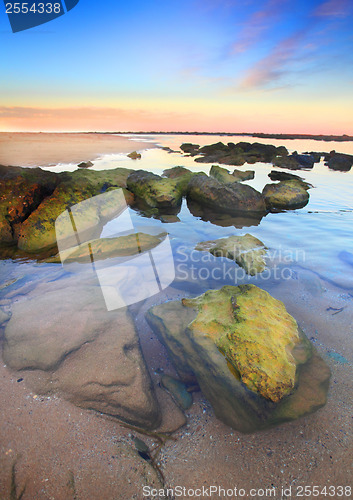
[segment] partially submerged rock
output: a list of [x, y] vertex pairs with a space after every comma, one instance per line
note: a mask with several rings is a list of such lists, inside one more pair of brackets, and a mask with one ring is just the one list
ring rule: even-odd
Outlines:
[[262, 242], [250, 234], [247, 234], [243, 236], [229, 236], [231, 237], [210, 241], [206, 241], [198, 244], [194, 249], [201, 251], [207, 251], [218, 257], [226, 257], [233, 260], [249, 274], [252, 276], [265, 270], [266, 266], [264, 258], [266, 254], [266, 248]]
[[[20, 249], [29, 252], [40, 252], [56, 245], [55, 228], [55, 222], [58, 216], [68, 208], [87, 199], [107, 191], [112, 188], [126, 187], [126, 180], [131, 170], [118, 168], [113, 170], [100, 171], [78, 170], [71, 173], [67, 172], [57, 174], [39, 169], [8, 167], [0, 167], [1, 188], [0, 215], [0, 243], [8, 243], [17, 244]], [[131, 193], [128, 198], [131, 203], [132, 197]]]
[[137, 151], [133, 151], [133, 152], [127, 155], [127, 156], [133, 160], [141, 159], [141, 154], [136, 152]]
[[164, 170], [163, 173], [163, 177], [166, 177], [170, 179], [174, 179], [177, 180], [179, 188], [183, 191], [183, 195], [186, 194], [187, 186], [191, 178], [196, 174], [192, 172], [188, 169], [184, 167], [180, 166], [176, 166], [169, 169]]
[[[36, 211], [32, 213], [20, 227], [18, 239], [18, 247], [28, 252], [40, 252], [49, 248], [55, 248], [59, 239], [63, 239], [74, 232], [71, 218], [73, 214], [75, 225], [85, 240], [98, 238], [105, 223], [119, 214], [122, 209], [132, 202], [133, 196], [124, 189], [108, 189], [100, 195], [101, 190], [96, 189], [89, 184], [85, 186], [81, 183], [68, 181], [59, 184], [52, 195], [43, 201]], [[60, 232], [57, 231], [60, 219]], [[69, 246], [77, 245], [76, 241]], [[117, 203], [118, 198], [121, 203]]]
[[303, 181], [303, 178], [297, 175], [286, 172], [273, 170], [268, 174], [268, 177], [273, 181], [280, 181], [291, 180], [295, 179], [296, 180]]
[[310, 154], [299, 154], [295, 152], [291, 155], [285, 156], [279, 156], [273, 159], [272, 163], [277, 167], [291, 169], [295, 170], [300, 169], [312, 169], [317, 158]]
[[243, 432], [252, 432], [298, 418], [318, 409], [325, 404], [330, 373], [328, 368], [316, 352], [295, 321], [287, 312], [282, 302], [273, 298], [266, 292], [253, 285], [243, 285], [236, 287], [227, 286], [219, 290], [209, 291], [197, 298], [166, 303], [152, 308], [147, 313], [147, 319], [169, 351], [181, 378], [188, 370], [194, 372], [201, 389], [212, 405], [217, 417], [225, 423]]
[[197, 155], [200, 147], [199, 145], [190, 143], [183, 143], [180, 147], [180, 148], [183, 152], [193, 156]]
[[196, 153], [202, 155], [194, 161], [201, 163], [218, 163], [230, 165], [243, 165], [244, 163], [271, 162], [277, 155], [287, 155], [288, 152], [284, 146], [278, 147], [271, 145], [256, 143], [240, 142], [236, 144], [230, 142], [226, 145], [221, 142], [201, 147]]
[[234, 214], [248, 212], [266, 213], [266, 208], [264, 200], [261, 194], [252, 187], [236, 182], [231, 185], [226, 185], [215, 178], [200, 174], [192, 177], [188, 185], [188, 198], [197, 202], [215, 209], [216, 211]]
[[350, 171], [353, 165], [353, 155], [344, 154], [340, 153], [336, 153], [335, 151], [331, 151], [328, 155], [325, 155], [325, 157], [326, 163], [329, 168], [333, 170], [344, 171]]
[[155, 174], [143, 170], [139, 170], [131, 173], [127, 179], [127, 186], [130, 191], [141, 200], [143, 200], [149, 207], [162, 209], [169, 208], [174, 208], [180, 206], [184, 192], [184, 183], [177, 179], [163, 178]]
[[265, 200], [266, 206], [269, 210], [284, 209], [296, 209], [305, 207], [309, 200], [309, 193], [306, 191], [311, 187], [308, 183], [295, 179], [283, 181], [276, 184], [267, 184], [264, 188], [262, 193]]
[[216, 165], [213, 165], [210, 170], [210, 175], [220, 181], [227, 184], [231, 184], [235, 182], [239, 182], [252, 179], [254, 178], [255, 172], [253, 171], [242, 171], [235, 169], [231, 175], [228, 170], [224, 168], [220, 167]]
[[41, 203], [46, 197], [51, 195], [59, 181], [57, 175], [53, 173], [44, 171], [39, 168], [31, 169], [33, 168], [8, 167], [0, 166], [0, 244], [16, 244], [20, 226]]
[[4, 362], [13, 370], [25, 371], [35, 391], [41, 394], [61, 393], [76, 405], [112, 415], [131, 424], [146, 428], [156, 428], [160, 421], [160, 414], [133, 322], [126, 308], [108, 312], [105, 306], [100, 288], [89, 283], [77, 283], [77, 276], [73, 279], [65, 279], [41, 285], [12, 304], [12, 316], [6, 327], [3, 351]]
[[236, 169], [234, 169], [231, 175], [237, 179], [240, 182], [248, 180], [251, 180], [255, 178], [255, 171], [251, 170], [247, 170], [243, 171]]
[[171, 394], [174, 400], [182, 410], [188, 410], [192, 405], [193, 401], [191, 393], [187, 391], [187, 386], [183, 382], [168, 375], [163, 375], [161, 378], [161, 383], [164, 388]]
[[139, 232], [113, 238], [103, 238], [94, 240], [90, 240], [80, 245], [60, 252], [60, 254], [46, 260], [46, 262], [54, 263], [67, 262], [88, 262], [106, 259], [116, 257], [123, 257], [136, 255], [151, 249], [161, 243], [166, 236], [166, 233], [162, 233], [156, 236]]
[[88, 162], [80, 162], [82, 163], [78, 164], [78, 168], [89, 168], [95, 165], [90, 161], [86, 161]]

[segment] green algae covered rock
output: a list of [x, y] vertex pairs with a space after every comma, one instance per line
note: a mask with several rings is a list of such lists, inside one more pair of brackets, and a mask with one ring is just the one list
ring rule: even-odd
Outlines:
[[[297, 324], [293, 318], [287, 313], [283, 303], [273, 298], [266, 292], [257, 287], [245, 285], [237, 288], [227, 286], [218, 291], [210, 291], [196, 299], [183, 299], [183, 305], [198, 310], [198, 315], [188, 328], [193, 338], [202, 335], [211, 339], [247, 387], [274, 402], [278, 402], [285, 396], [291, 393], [295, 385], [296, 363], [292, 352], [295, 347], [303, 343]], [[306, 361], [311, 353], [311, 347], [309, 341], [306, 346], [307, 354]]]
[[250, 180], [254, 179], [255, 175], [255, 171], [251, 170], [242, 171], [237, 169], [234, 169], [232, 173], [232, 176], [236, 178], [239, 182], [243, 181]]
[[310, 188], [309, 184], [297, 179], [288, 180], [282, 181], [276, 184], [267, 184], [264, 188], [262, 193], [265, 200], [266, 206], [269, 210], [275, 209], [296, 209], [305, 207], [309, 201], [309, 193], [306, 191]]
[[178, 185], [184, 195], [186, 194], [187, 186], [191, 178], [195, 175], [198, 175], [186, 168], [181, 166], [176, 166], [169, 169], [164, 170], [163, 172], [163, 176], [168, 178], [177, 180]]
[[[253, 285], [242, 285], [237, 287], [227, 286], [219, 290], [209, 291], [194, 299], [186, 299], [156, 306], [149, 310], [146, 317], [163, 342], [173, 350], [172, 358], [181, 378], [187, 366], [194, 372], [201, 389], [212, 405], [217, 417], [225, 423], [243, 432], [252, 432], [298, 418], [318, 409], [325, 404], [330, 373], [328, 367], [318, 355], [295, 321], [287, 312], [282, 302], [273, 298], [266, 292]], [[178, 361], [176, 345], [182, 354]]]
[[180, 207], [185, 188], [180, 180], [176, 179], [163, 178], [153, 173], [142, 170], [131, 172], [127, 179], [127, 188], [150, 207], [155, 208], [162, 209]]
[[[55, 222], [58, 216], [68, 208], [87, 199], [113, 188], [126, 187], [126, 180], [132, 170], [120, 168], [102, 171], [91, 171], [79, 169], [71, 173], [67, 172], [57, 174], [39, 169], [0, 166], [0, 244], [17, 244], [20, 249], [29, 252], [38, 252], [56, 245], [55, 230]], [[132, 202], [132, 193], [127, 199]]]
[[53, 173], [44, 171], [39, 168], [31, 168], [9, 167], [0, 166], [0, 244], [16, 244], [18, 228], [21, 224], [40, 204], [44, 198], [52, 193], [59, 181], [58, 176]]
[[226, 257], [233, 260], [249, 274], [252, 276], [265, 270], [266, 266], [264, 258], [266, 254], [266, 250], [264, 245], [260, 240], [249, 234], [242, 236], [231, 236], [227, 238], [202, 242], [197, 245], [194, 249], [201, 251], [208, 251], [213, 255], [219, 257]]
[[[78, 170], [72, 173], [63, 173], [61, 180], [52, 194], [43, 200], [36, 210], [22, 223], [18, 233], [18, 247], [22, 250], [29, 252], [40, 252], [48, 248], [55, 247], [57, 240], [55, 229], [55, 224], [58, 217], [71, 207], [100, 194], [106, 191], [105, 203], [89, 203], [81, 214], [81, 222], [92, 231], [91, 238], [98, 237], [103, 220], [109, 220], [109, 213], [112, 217], [117, 211], [111, 203], [107, 192], [117, 188], [125, 188], [127, 178], [131, 170], [118, 168], [113, 170], [98, 171]], [[126, 203], [131, 203], [133, 199], [132, 195], [125, 190]], [[72, 229], [68, 220], [68, 231]]]
[[224, 168], [220, 167], [216, 165], [213, 165], [210, 170], [210, 175], [218, 180], [227, 184], [231, 184], [235, 182], [239, 182], [252, 179], [254, 178], [255, 172], [250, 170], [246, 171], [242, 171], [235, 169], [231, 175], [228, 170]]
[[115, 257], [122, 257], [136, 255], [156, 247], [165, 238], [166, 232], [155, 236], [144, 233], [134, 233], [128, 235], [112, 238], [104, 238], [88, 241], [78, 246], [61, 251], [59, 254], [45, 261], [50, 263], [71, 262], [91, 262], [92, 257], [94, 261]]

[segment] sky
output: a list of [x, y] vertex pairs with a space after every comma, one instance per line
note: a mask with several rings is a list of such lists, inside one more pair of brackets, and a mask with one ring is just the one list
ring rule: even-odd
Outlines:
[[0, 131], [184, 131], [293, 133], [353, 135], [353, 0], [210, 0], [129, 0], [80, 0], [76, 7], [59, 18], [35, 28], [12, 34], [4, 3], [0, 2]]

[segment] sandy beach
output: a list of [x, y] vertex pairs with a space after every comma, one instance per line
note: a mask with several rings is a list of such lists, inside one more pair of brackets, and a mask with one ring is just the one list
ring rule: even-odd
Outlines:
[[[126, 137], [113, 135], [69, 133], [0, 133], [0, 164], [4, 165], [25, 166], [29, 166], [33, 167], [54, 165], [58, 163], [79, 163], [83, 161], [92, 161], [104, 154], [123, 153], [129, 153], [136, 150], [141, 150], [146, 148], [146, 143], [142, 142], [132, 141]], [[150, 143], [147, 147], [154, 147]]]

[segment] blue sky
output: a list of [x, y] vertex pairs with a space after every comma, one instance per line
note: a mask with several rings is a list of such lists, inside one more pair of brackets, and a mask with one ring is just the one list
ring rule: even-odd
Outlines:
[[0, 60], [0, 130], [186, 130], [253, 131], [313, 133], [353, 133], [351, 114], [353, 110], [353, 36], [352, 32], [353, 4], [352, 0], [232, 0], [179, 0], [143, 2], [139, 0], [129, 2], [80, 0], [77, 6], [62, 17], [36, 28], [13, 34], [2, 4], [0, 12], [0, 41], [2, 49]]

